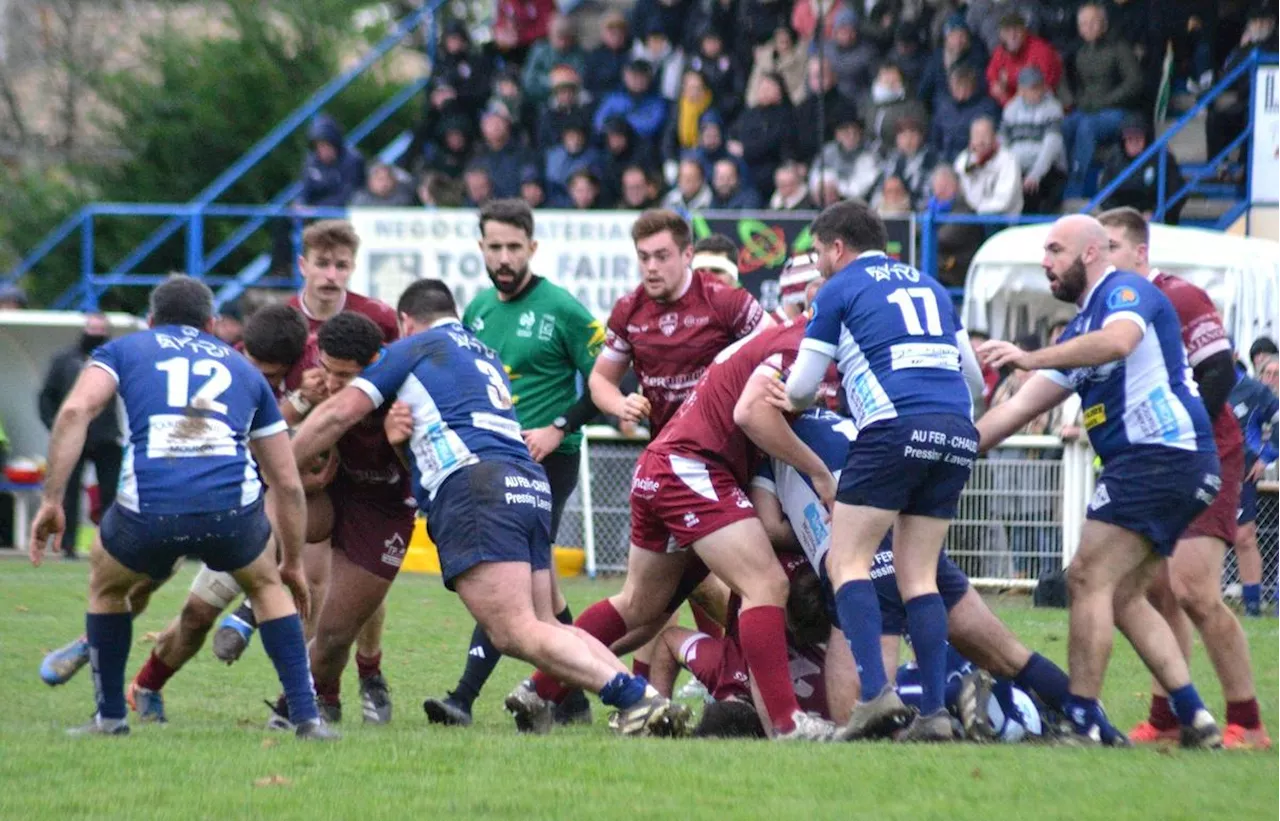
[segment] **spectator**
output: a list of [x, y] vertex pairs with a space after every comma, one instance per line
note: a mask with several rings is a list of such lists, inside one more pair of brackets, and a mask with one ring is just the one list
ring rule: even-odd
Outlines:
[[[495, 198], [495, 187], [491, 172], [487, 166], [477, 163], [468, 167], [463, 176], [463, 194], [466, 207], [476, 208], [481, 207], [491, 200]], [[443, 208], [443, 203], [438, 205]]]
[[[1159, 155], [1155, 154], [1139, 167], [1133, 170], [1103, 204], [1104, 209], [1129, 206], [1141, 211], [1148, 220], [1152, 219], [1158, 203], [1160, 165]], [[1104, 187], [1128, 170], [1149, 145], [1150, 135], [1145, 118], [1139, 114], [1129, 114], [1121, 127], [1121, 145], [1110, 150], [1104, 162], [1099, 185]], [[1165, 166], [1164, 190], [1166, 201], [1185, 185], [1175, 158], [1171, 156]], [[1184, 198], [1167, 210], [1161, 221], [1171, 225], [1178, 225], [1181, 210], [1186, 201]]]
[[1038, 25], [1040, 0], [969, 0], [965, 14], [965, 21], [968, 28], [983, 45], [988, 53], [995, 53], [1001, 41], [1001, 28], [1015, 16], [1021, 19], [1024, 28], [1034, 29]]
[[1040, 0], [1038, 12], [1039, 22], [1036, 28], [1037, 33], [1049, 43], [1059, 55], [1066, 59], [1074, 48], [1077, 38], [1076, 15], [1083, 0]]
[[752, 67], [747, 86], [746, 101], [748, 107], [756, 105], [761, 84], [766, 76], [775, 75], [779, 78], [791, 104], [802, 101], [806, 93], [807, 69], [806, 70], [808, 43], [798, 43], [794, 32], [788, 26], [779, 26], [768, 42], [756, 47]]
[[432, 67], [431, 82], [433, 87], [444, 85], [453, 89], [461, 106], [468, 111], [479, 110], [485, 103], [490, 91], [490, 67], [483, 58], [474, 53], [470, 37], [465, 24], [458, 21], [447, 23], [444, 29], [441, 48]]
[[[453, 86], [443, 81], [431, 81], [423, 120], [415, 127], [413, 139], [401, 162], [407, 171], [419, 171], [430, 163], [432, 157], [438, 153], [439, 144], [444, 140], [446, 124], [456, 124], [461, 121], [464, 133], [470, 137], [475, 131], [475, 110], [465, 109], [458, 99], [457, 93]], [[461, 176], [460, 168], [455, 176]]]
[[420, 204], [428, 209], [435, 208], [450, 208], [461, 207], [464, 203], [464, 188], [461, 178], [454, 178], [435, 171], [428, 171], [421, 176], [415, 193]]
[[[239, 300], [235, 300], [224, 305], [219, 310], [214, 325], [214, 335], [223, 342], [232, 346], [237, 346], [242, 341], [244, 324], [244, 319]], [[0, 460], [0, 467], [3, 467], [2, 460]]]
[[631, 11], [631, 30], [639, 36], [644, 36], [653, 31], [661, 31], [669, 43], [680, 43], [686, 32], [686, 27], [693, 5], [692, 0], [637, 0]]
[[577, 170], [570, 176], [568, 184], [569, 207], [576, 210], [592, 210], [600, 208], [600, 183], [598, 177], [590, 168], [585, 167]]
[[905, 184], [911, 203], [923, 203], [927, 199], [930, 182], [930, 174], [939, 161], [937, 153], [925, 143], [923, 122], [911, 117], [904, 117], [899, 121], [894, 143], [895, 149], [884, 162], [883, 171], [885, 177], [895, 177]]
[[414, 194], [411, 188], [409, 179], [390, 165], [378, 161], [370, 167], [366, 187], [355, 194], [349, 204], [353, 207], [405, 207], [414, 205]]
[[794, 112], [786, 93], [782, 78], [776, 74], [766, 74], [760, 78], [754, 99], [730, 130], [729, 152], [745, 162], [749, 171], [751, 184], [763, 195], [771, 194], [773, 185], [773, 173], [780, 164], [794, 155], [793, 144], [796, 127]]
[[1263, 335], [1256, 338], [1250, 346], [1248, 354], [1254, 374], [1260, 374], [1263, 365], [1268, 360], [1280, 356], [1280, 351], [1275, 342], [1271, 337]]
[[812, 164], [809, 183], [813, 196], [825, 205], [840, 199], [856, 199], [866, 202], [880, 174], [880, 160], [876, 153], [864, 143], [862, 125], [851, 108], [839, 108], [830, 114], [834, 130], [834, 139], [825, 145], [818, 160]]
[[680, 162], [675, 186], [662, 201], [663, 207], [685, 213], [692, 213], [710, 208], [713, 194], [700, 164], [694, 159], [687, 159]]
[[[1122, 41], [1131, 45], [1140, 64], [1145, 64], [1148, 58], [1155, 56], [1154, 52], [1161, 49], [1154, 42], [1157, 26], [1154, 18], [1152, 0], [1107, 0], [1106, 7], [1110, 30]], [[1075, 12], [1079, 9], [1071, 9], [1072, 13], [1064, 16], [1063, 33], [1068, 44], [1059, 49], [1066, 56], [1070, 45], [1074, 45], [1078, 31]]]
[[892, 48], [886, 58], [887, 62], [892, 62], [901, 69], [908, 88], [918, 88], [929, 58], [922, 48], [919, 29], [911, 24], [900, 24], [895, 32]]
[[550, 93], [550, 72], [557, 65], [569, 65], [581, 74], [585, 67], [586, 55], [578, 45], [576, 27], [570, 18], [556, 15], [550, 25], [548, 39], [535, 43], [523, 68], [521, 82], [525, 97], [535, 109], [544, 105]]
[[714, 109], [703, 114], [699, 122], [699, 139], [698, 146], [689, 154], [703, 166], [704, 177], [710, 179], [714, 164], [721, 159], [728, 158], [740, 162], [729, 154], [724, 138], [723, 122], [718, 112]]
[[[1181, 89], [1195, 97], [1212, 86], [1213, 72], [1213, 42], [1218, 20], [1218, 6], [1228, 7], [1232, 4], [1213, 2], [1209, 0], [1182, 0], [1166, 8], [1158, 17], [1159, 41], [1171, 45], [1173, 64], [1173, 77], [1185, 80]], [[1268, 3], [1269, 8], [1275, 9], [1273, 1]]]
[[1047, 88], [1038, 69], [1029, 65], [1018, 74], [1018, 95], [1005, 107], [999, 131], [1001, 141], [1016, 157], [1021, 171], [1025, 213], [1055, 214], [1061, 208], [1066, 181], [1066, 155], [1061, 131], [1063, 112], [1061, 105]]
[[719, 210], [756, 210], [760, 208], [760, 200], [756, 191], [744, 182], [740, 174], [740, 164], [732, 159], [721, 159], [714, 164], [712, 184], [714, 194], [711, 208]]
[[[703, 32], [698, 42], [698, 51], [689, 59], [688, 68], [701, 72], [711, 91], [714, 107], [726, 121], [732, 120], [740, 112], [745, 86], [745, 76], [742, 69], [725, 49], [722, 35], [713, 27]], [[719, 0], [710, 0], [715, 4]]]
[[507, 28], [514, 33], [515, 47], [508, 50], [510, 64], [516, 66], [522, 65], [535, 43], [548, 36], [552, 19], [556, 16], [556, 0], [498, 0], [494, 23], [495, 31], [500, 28]]
[[343, 207], [365, 182], [365, 160], [358, 150], [346, 145], [342, 129], [333, 118], [321, 113], [315, 118], [308, 133], [311, 149], [304, 162], [299, 203], [306, 206]]
[[955, 159], [954, 168], [960, 176], [960, 186], [966, 200], [977, 214], [999, 214], [1016, 215], [1022, 212], [1023, 204], [1021, 175], [1017, 160], [1009, 150], [1000, 145], [996, 135], [996, 125], [990, 118], [980, 117], [971, 124], [969, 146]]
[[788, 26], [792, 4], [775, 0], [738, 0], [739, 7], [737, 37], [736, 41], [729, 41], [735, 48], [735, 57], [740, 66], [749, 67], [753, 65], [755, 49], [773, 39], [778, 28]]
[[969, 129], [972, 122], [980, 117], [987, 117], [999, 121], [1000, 109], [997, 103], [983, 91], [979, 90], [977, 74], [968, 63], [960, 62], [953, 65], [948, 80], [948, 92], [935, 107], [929, 142], [943, 162], [951, 162], [968, 143]]
[[833, 31], [831, 39], [823, 43], [823, 52], [835, 71], [838, 91], [847, 99], [858, 100], [872, 82], [879, 55], [872, 43], [862, 41], [857, 29], [857, 16], [851, 8], [841, 7], [833, 17]]
[[1055, 89], [1062, 78], [1063, 66], [1061, 57], [1047, 41], [1029, 32], [1023, 17], [1010, 11], [1001, 18], [999, 29], [999, 45], [995, 49], [986, 71], [986, 78], [990, 95], [1002, 108], [1017, 94], [1017, 75], [1025, 66], [1034, 66], [1040, 70], [1048, 86]]
[[909, 216], [914, 210], [912, 199], [904, 181], [896, 176], [890, 175], [884, 177], [883, 181], [871, 200], [870, 206], [882, 218], [902, 217]]
[[1280, 394], [1280, 361], [1273, 357], [1269, 357], [1261, 361], [1258, 371], [1258, 379], [1270, 389], [1273, 394]]
[[595, 130], [603, 134], [606, 121], [615, 116], [625, 117], [637, 137], [645, 141], [656, 140], [661, 133], [667, 117], [667, 102], [653, 91], [653, 66], [643, 59], [632, 59], [623, 70], [624, 90], [609, 94], [600, 104], [595, 113]]
[[637, 165], [633, 165], [626, 168], [621, 177], [621, 199], [618, 207], [623, 209], [644, 210], [659, 206], [659, 193], [657, 185], [652, 175], [646, 168]]
[[[1206, 123], [1207, 155], [1211, 158], [1217, 156], [1247, 126], [1253, 99], [1252, 86], [1252, 72], [1246, 71], [1230, 88], [1235, 92], [1234, 99], [1225, 99], [1228, 95], [1221, 96], [1209, 106]], [[1246, 26], [1237, 47], [1230, 52], [1222, 68], [1224, 76], [1241, 63], [1256, 47], [1269, 54], [1280, 50], [1280, 42], [1277, 38], [1277, 24], [1274, 9], [1266, 4], [1260, 4], [1249, 12]], [[1245, 150], [1241, 152], [1247, 162], [1249, 152]]]
[[534, 142], [538, 115], [537, 111], [525, 97], [519, 75], [515, 70], [507, 70], [496, 74], [494, 83], [493, 94], [489, 101], [490, 108], [494, 103], [500, 103], [506, 110], [511, 129], [511, 136], [518, 145], [528, 145]]
[[630, 58], [631, 40], [625, 16], [621, 12], [614, 10], [603, 15], [600, 24], [600, 44], [586, 55], [584, 73], [586, 89], [597, 99], [622, 87], [622, 70]]
[[[82, 474], [86, 462], [92, 462], [97, 476], [101, 510], [106, 510], [114, 503], [120, 478], [123, 453], [121, 426], [116, 403], [110, 401], [88, 427], [82, 455], [67, 480], [63, 502], [67, 525], [63, 534], [61, 548], [66, 559], [76, 559], [76, 538], [79, 525], [82, 491]], [[73, 387], [91, 354], [110, 339], [110, 327], [107, 317], [101, 313], [86, 314], [82, 333], [77, 343], [56, 353], [51, 362], [38, 398], [39, 415], [46, 428], [51, 429], [59, 408]]]
[[28, 304], [27, 296], [21, 287], [15, 284], [4, 284], [0, 286], [0, 310], [22, 310], [26, 308]]
[[[972, 258], [985, 239], [985, 231], [980, 224], [935, 222], [937, 245], [936, 278], [948, 286], [958, 287], [964, 285]], [[974, 211], [965, 198], [960, 188], [960, 177], [952, 167], [941, 163], [932, 174], [932, 192], [926, 209], [938, 217], [972, 215]]]
[[976, 76], [984, 72], [988, 61], [985, 49], [981, 44], [974, 42], [961, 14], [953, 14], [943, 26], [943, 43], [930, 57], [923, 73], [918, 90], [918, 97], [933, 112], [937, 113], [941, 101], [948, 96], [950, 70], [957, 64], [966, 64], [973, 68]]
[[525, 166], [521, 173], [520, 198], [526, 202], [532, 210], [549, 205], [548, 201], [545, 184], [541, 174], [535, 166]]
[[672, 42], [661, 29], [654, 29], [644, 34], [643, 40], [637, 40], [632, 49], [632, 58], [647, 60], [653, 68], [654, 80], [654, 88], [666, 101], [674, 101], [680, 95], [685, 58], [682, 51], [673, 46]]
[[835, 17], [842, 11], [851, 10], [842, 0], [798, 0], [793, 6], [790, 18], [790, 26], [802, 40], [813, 40], [817, 31], [819, 14], [823, 19], [822, 40], [830, 40], [833, 35]]
[[440, 125], [441, 136], [439, 141], [432, 141], [426, 145], [422, 165], [423, 170], [437, 171], [455, 179], [461, 178], [473, 152], [471, 120], [458, 112], [447, 116]]
[[[854, 99], [843, 97], [837, 88], [836, 77], [829, 60], [815, 55], [809, 58], [807, 83], [808, 95], [795, 109], [795, 122], [804, 125], [795, 131], [795, 160], [807, 163], [818, 153], [824, 143], [833, 138], [835, 129], [831, 117], [838, 108], [855, 109]], [[820, 134], [818, 128], [820, 107], [822, 111], [823, 128]]]
[[545, 151], [556, 145], [566, 123], [570, 121], [591, 123], [592, 108], [590, 95], [582, 89], [581, 77], [573, 67], [568, 65], [558, 65], [550, 71], [551, 95], [547, 106], [540, 116], [535, 145], [540, 151]]
[[877, 146], [877, 150], [884, 151], [892, 144], [901, 118], [910, 117], [922, 122], [928, 119], [926, 108], [917, 100], [908, 98], [905, 80], [901, 69], [892, 63], [885, 63], [879, 68], [868, 98], [859, 106], [863, 114], [866, 138]]
[[493, 187], [491, 194], [494, 198], [508, 198], [517, 196], [521, 169], [533, 160], [530, 152], [518, 144], [512, 137], [512, 121], [508, 108], [502, 102], [493, 101], [481, 117], [482, 140], [471, 163], [486, 168]]
[[[695, 150], [699, 146], [702, 117], [712, 108], [714, 102], [706, 80], [698, 71], [691, 69], [685, 71], [680, 96], [672, 105], [663, 139], [663, 159], [672, 166], [687, 152]], [[668, 182], [673, 179], [675, 173], [667, 173]]]
[[513, 24], [508, 20], [495, 20], [492, 29], [492, 40], [480, 47], [480, 56], [487, 68], [490, 75], [507, 70], [518, 70], [527, 56], [527, 48], [520, 45], [518, 32]]
[[614, 116], [604, 122], [604, 146], [605, 152], [602, 176], [602, 191], [608, 202], [620, 200], [623, 195], [622, 177], [625, 170], [630, 166], [637, 165], [648, 171], [656, 170], [660, 165], [652, 144], [639, 138], [627, 120], [621, 116]]
[[813, 210], [817, 207], [808, 195], [803, 168], [795, 163], [787, 162], [779, 166], [774, 173], [774, 192], [769, 202], [769, 209], [776, 211]]
[[[687, 30], [690, 36], [686, 44], [689, 52], [695, 53], [700, 51], [700, 41], [706, 34], [713, 33], [718, 37], [723, 49], [737, 40], [739, 28], [740, 6], [739, 0], [696, 0], [694, 7], [688, 19]], [[730, 58], [737, 67], [742, 65], [736, 55], [728, 54]], [[747, 48], [745, 54], [749, 57], [751, 49]], [[739, 86], [740, 93], [743, 86]]]
[[1074, 54], [1062, 90], [1064, 107], [1075, 109], [1063, 120], [1063, 132], [1070, 160], [1069, 177], [1066, 196], [1071, 198], [1085, 196], [1088, 171], [1099, 144], [1116, 138], [1127, 113], [1138, 110], [1143, 86], [1140, 69], [1132, 50], [1128, 45], [1106, 35], [1107, 25], [1105, 12], [1101, 4], [1091, 3], [1082, 6], [1078, 14], [1078, 26], [1082, 42]]
[[545, 181], [549, 198], [556, 200], [567, 194], [569, 181], [576, 172], [583, 169], [591, 170], [598, 183], [600, 168], [604, 165], [600, 150], [590, 145], [588, 138], [590, 132], [589, 123], [584, 115], [574, 119], [566, 120], [557, 145], [548, 151], [545, 158]]

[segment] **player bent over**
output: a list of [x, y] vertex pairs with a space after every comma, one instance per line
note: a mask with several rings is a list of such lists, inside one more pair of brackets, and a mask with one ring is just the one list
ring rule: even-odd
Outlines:
[[1160, 290], [1138, 274], [1117, 271], [1108, 264], [1108, 233], [1093, 217], [1072, 214], [1057, 221], [1046, 236], [1044, 265], [1054, 297], [1080, 308], [1055, 345], [1031, 353], [995, 339], [983, 344], [978, 354], [993, 366], [1037, 370], [1011, 400], [989, 411], [979, 422], [982, 450], [989, 449], [1033, 418], [1059, 404], [1073, 389], [1080, 394], [1088, 436], [1104, 467], [1088, 509], [1079, 547], [1067, 572], [1070, 601], [1069, 660], [1070, 690], [1065, 712], [1080, 743], [1125, 746], [1130, 741], [1109, 722], [1099, 700], [1116, 626], [1123, 632], [1172, 701], [1184, 747], [1221, 748], [1223, 737], [1192, 683], [1188, 666], [1170, 626], [1147, 600], [1147, 589], [1174, 549], [1179, 536], [1215, 498], [1222, 482], [1209, 419], [1190, 374], [1176, 310]]
[[620, 730], [626, 734], [683, 734], [689, 711], [659, 696], [643, 678], [630, 676], [614, 654], [581, 631], [555, 623], [551, 608], [549, 516], [551, 505], [546, 475], [531, 457], [512, 408], [510, 384], [497, 357], [459, 322], [452, 294], [441, 281], [428, 279], [411, 284], [397, 303], [403, 336], [365, 373], [314, 411], [302, 426], [293, 442], [295, 459], [303, 463], [334, 444], [349, 429], [386, 402], [404, 402], [413, 418], [413, 432], [408, 444], [414, 494], [429, 523], [430, 536], [439, 550], [445, 587], [455, 591], [498, 648], [600, 696], [604, 703], [621, 711]]
[[[72, 732], [86, 734], [127, 735], [124, 675], [133, 627], [125, 594], [141, 578], [165, 579], [178, 559], [195, 554], [213, 569], [232, 573], [253, 599], [262, 620], [263, 643], [276, 668], [298, 723], [299, 738], [336, 738], [319, 717], [311, 684], [299, 615], [309, 604], [299, 562], [304, 523], [303, 489], [290, 453], [285, 424], [264, 377], [212, 334], [213, 299], [207, 285], [187, 277], [174, 277], [152, 291], [150, 328], [99, 347], [60, 410], [52, 433], [49, 456], [50, 469], [42, 505], [33, 523], [30, 551], [33, 562], [39, 564], [48, 538], [60, 536], [66, 525], [60, 501], [69, 471], [79, 457], [88, 422], [119, 393], [131, 424], [119, 495], [104, 517], [104, 525], [91, 553], [90, 590], [86, 628], [96, 689], [97, 710], [92, 722]], [[265, 514], [255, 461], [278, 495], [276, 529], [284, 552], [281, 565], [267, 548], [272, 528]]]

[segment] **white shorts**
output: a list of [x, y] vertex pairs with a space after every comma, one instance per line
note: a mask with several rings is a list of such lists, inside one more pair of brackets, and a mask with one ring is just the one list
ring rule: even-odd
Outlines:
[[206, 603], [220, 611], [226, 609], [243, 591], [230, 573], [214, 571], [203, 565], [190, 586], [190, 592]]

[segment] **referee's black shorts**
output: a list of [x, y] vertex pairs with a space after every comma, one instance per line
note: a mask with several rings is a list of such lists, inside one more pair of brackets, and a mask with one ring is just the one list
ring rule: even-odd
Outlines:
[[552, 503], [550, 531], [552, 544], [555, 544], [564, 507], [577, 485], [580, 466], [580, 453], [576, 452], [569, 453], [553, 452], [545, 457], [541, 463], [549, 481]]

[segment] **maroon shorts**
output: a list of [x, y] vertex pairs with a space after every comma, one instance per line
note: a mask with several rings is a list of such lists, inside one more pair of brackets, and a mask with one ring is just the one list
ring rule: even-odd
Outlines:
[[679, 649], [679, 661], [704, 686], [716, 701], [735, 698], [750, 702], [751, 698], [747, 663], [737, 643], [733, 638], [714, 638], [701, 632], [688, 636]]
[[398, 573], [412, 535], [416, 510], [399, 499], [399, 504], [392, 498], [363, 498], [359, 495], [338, 492], [333, 494], [334, 523], [332, 538], [333, 549], [342, 551], [352, 563], [373, 574], [391, 582]]
[[685, 549], [694, 542], [736, 522], [755, 517], [754, 507], [731, 473], [723, 467], [691, 457], [646, 449], [639, 458], [634, 472], [631, 493], [631, 543], [642, 549], [657, 552], [672, 552]]
[[1244, 476], [1244, 461], [1242, 448], [1238, 445], [1224, 449], [1219, 445], [1221, 487], [1213, 502], [1189, 525], [1180, 538], [1189, 538], [1201, 536], [1217, 538], [1232, 546], [1236, 539], [1237, 521], [1242, 483]]

